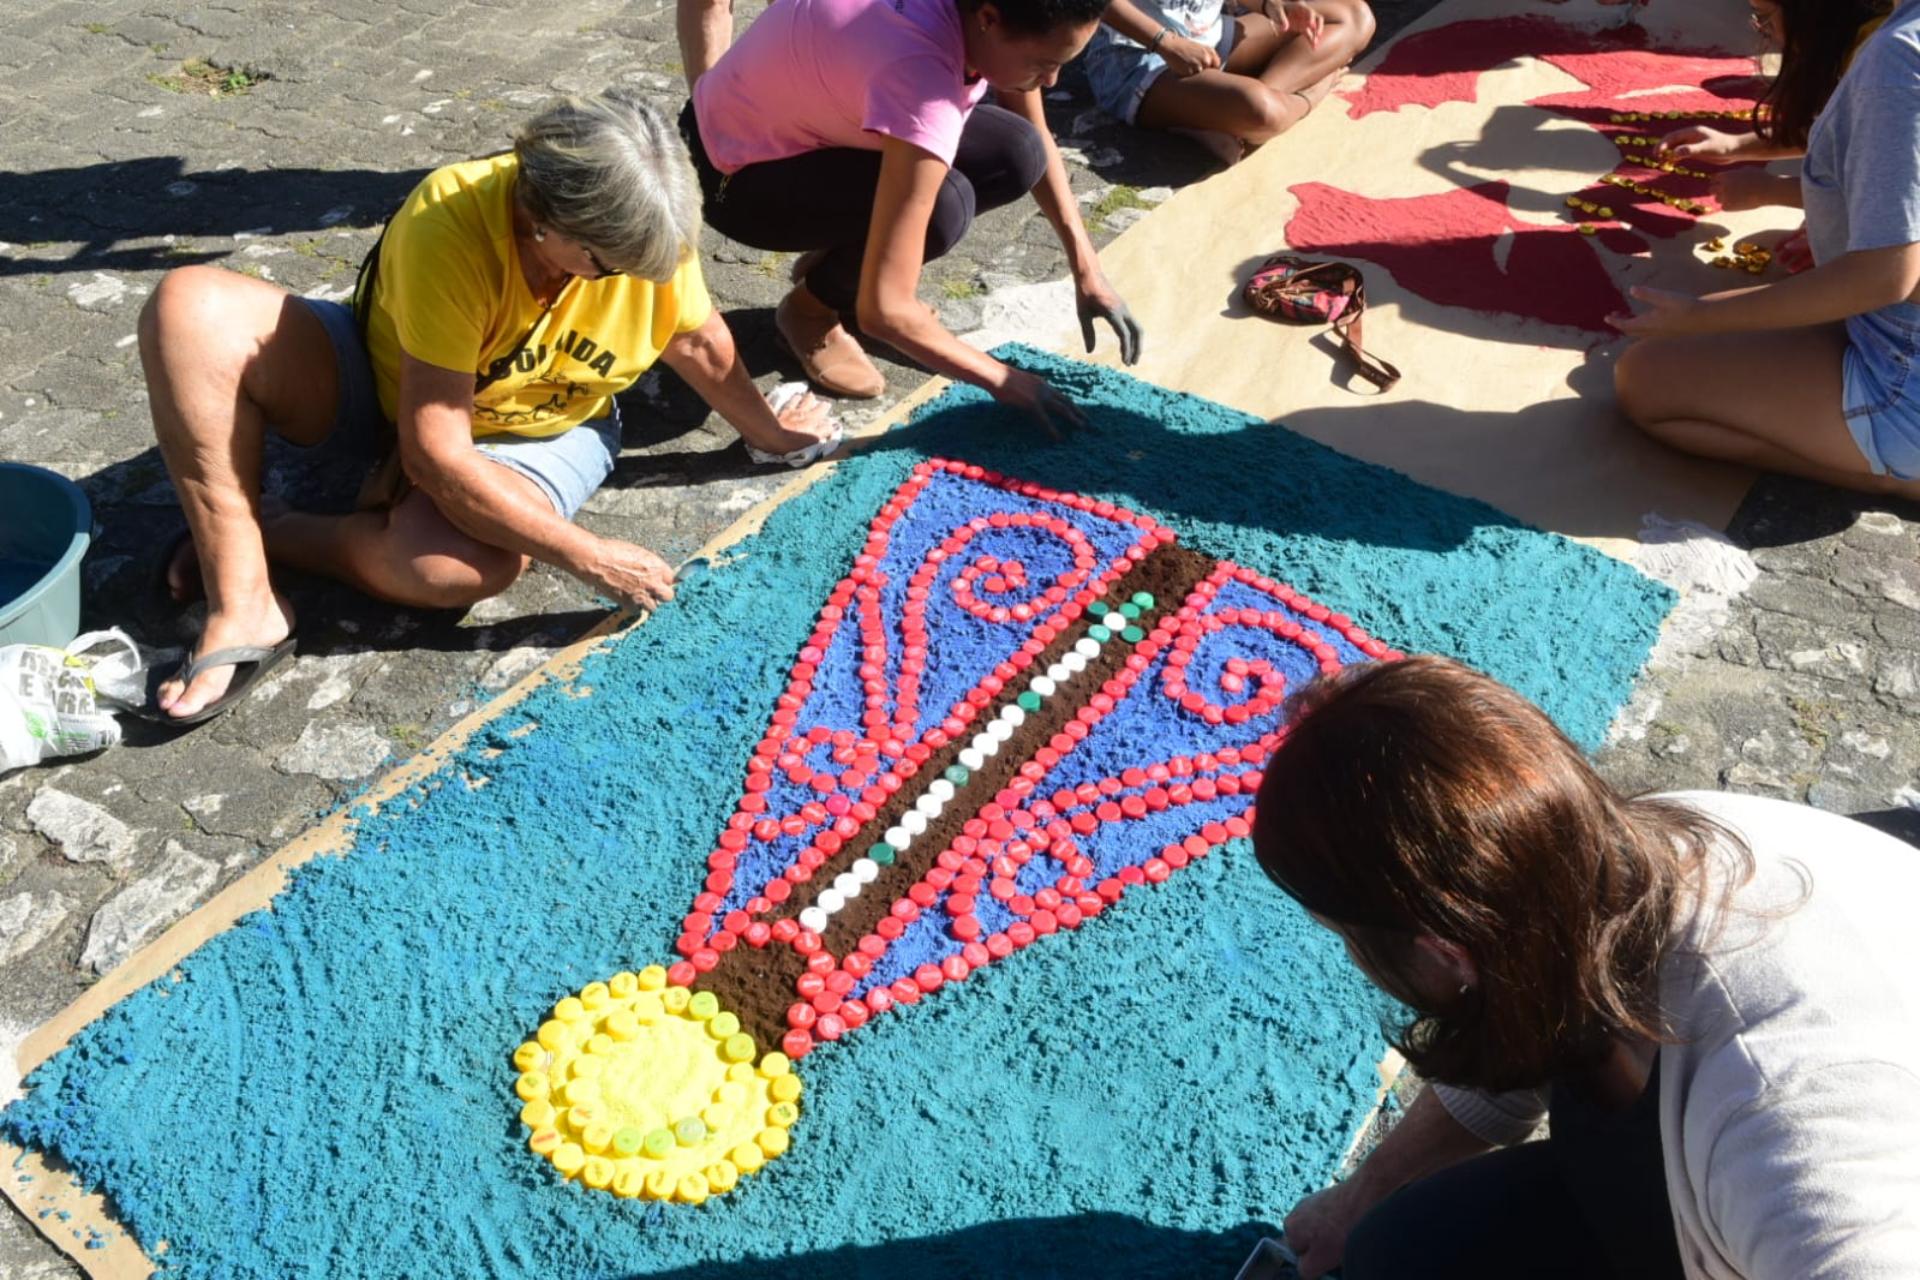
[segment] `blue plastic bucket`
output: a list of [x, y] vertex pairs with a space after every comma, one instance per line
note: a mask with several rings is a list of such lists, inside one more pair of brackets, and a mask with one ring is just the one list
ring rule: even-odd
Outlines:
[[27, 643], [63, 647], [79, 633], [81, 564], [91, 541], [92, 523], [89, 501], [79, 487], [53, 471], [20, 463], [0, 463], [0, 645]]

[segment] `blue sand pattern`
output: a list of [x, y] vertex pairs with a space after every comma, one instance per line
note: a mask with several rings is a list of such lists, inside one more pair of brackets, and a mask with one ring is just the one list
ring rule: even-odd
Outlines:
[[1379, 1011], [1333, 941], [1270, 889], [1238, 842], [1103, 914], [806, 1059], [807, 1097], [789, 1154], [700, 1210], [623, 1201], [564, 1185], [522, 1146], [508, 1055], [559, 996], [619, 970], [665, 957], [790, 663], [881, 504], [923, 456], [953, 456], [1157, 516], [1191, 546], [1289, 582], [1400, 649], [1449, 651], [1521, 688], [1590, 748], [1627, 692], [1672, 597], [1620, 563], [1235, 412], [1113, 373], [1020, 350], [1010, 354], [1086, 403], [1100, 434], [1055, 447], [974, 390], [954, 390], [775, 515], [721, 567], [692, 577], [673, 604], [589, 662], [572, 688], [548, 686], [489, 728], [430, 782], [361, 823], [353, 852], [307, 863], [282, 895], [95, 1022], [29, 1080], [30, 1094], [0, 1115], [12, 1140], [55, 1152], [113, 1197], [118, 1214], [169, 1274], [200, 1277], [589, 1276], [742, 1278], [776, 1268], [782, 1276], [1230, 1274], [1255, 1235], [1330, 1171], [1372, 1097]]

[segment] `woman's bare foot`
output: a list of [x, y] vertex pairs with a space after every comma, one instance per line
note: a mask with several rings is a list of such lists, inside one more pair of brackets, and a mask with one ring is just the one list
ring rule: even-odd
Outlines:
[[1242, 139], [1230, 133], [1218, 130], [1175, 127], [1170, 132], [1189, 138], [1219, 162], [1223, 168], [1229, 168], [1238, 163], [1247, 154], [1249, 147]]
[[1348, 65], [1335, 68], [1321, 79], [1297, 91], [1315, 108], [1336, 88], [1349, 69]]
[[[210, 614], [192, 653], [202, 655], [240, 646], [274, 647], [291, 635], [296, 621], [289, 602], [277, 590], [259, 602]], [[224, 696], [235, 675], [235, 667], [221, 666], [205, 670], [187, 687], [174, 677], [159, 684], [156, 694], [158, 705], [167, 715], [177, 719], [191, 715]]]

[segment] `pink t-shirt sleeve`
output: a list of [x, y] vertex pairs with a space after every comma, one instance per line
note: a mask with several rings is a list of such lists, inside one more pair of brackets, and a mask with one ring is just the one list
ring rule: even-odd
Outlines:
[[868, 81], [861, 128], [915, 145], [951, 167], [972, 101], [965, 87], [956, 83], [950, 92], [930, 92], [929, 86], [956, 79], [952, 64], [930, 52], [885, 60]]

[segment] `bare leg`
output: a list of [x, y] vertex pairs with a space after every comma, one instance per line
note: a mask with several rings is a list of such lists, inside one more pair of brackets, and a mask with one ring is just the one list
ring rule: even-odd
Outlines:
[[1920, 482], [1875, 475], [1853, 441], [1842, 412], [1842, 359], [1846, 338], [1839, 325], [1776, 332], [1647, 339], [1626, 349], [1615, 368], [1615, 384], [1624, 412], [1641, 430], [1681, 451], [1808, 478], [1865, 492], [1920, 498]]
[[[1317, 49], [1298, 34], [1290, 33], [1280, 38], [1257, 70], [1248, 69], [1271, 88], [1288, 92], [1308, 89], [1349, 66], [1371, 40], [1375, 27], [1374, 17], [1364, 0], [1305, 0], [1323, 17], [1324, 25]], [[1235, 69], [1239, 48], [1228, 61], [1228, 69]], [[1259, 56], [1250, 50], [1249, 60]], [[1259, 21], [1249, 14], [1250, 24]]]
[[[337, 393], [333, 348], [322, 326], [306, 307], [277, 287], [208, 266], [181, 268], [165, 276], [140, 314], [139, 338], [158, 444], [178, 494], [197, 549], [208, 600], [208, 619], [195, 651], [203, 653], [235, 645], [274, 645], [291, 633], [291, 608], [271, 587], [260, 522], [259, 479], [267, 421], [296, 443], [317, 444], [330, 430]], [[176, 715], [191, 714], [226, 691], [233, 669], [219, 668], [201, 674], [190, 689], [170, 680], [158, 690], [161, 707]]]
[[713, 66], [727, 50], [731, 43], [732, 25], [731, 0], [676, 0], [676, 28], [684, 72], [690, 91], [698, 78]]
[[[476, 541], [452, 525], [424, 492], [413, 490], [391, 509], [338, 515], [287, 512], [266, 523], [266, 546], [274, 562], [342, 581], [369, 595], [400, 605], [428, 608], [463, 607], [503, 592], [530, 563], [527, 556]], [[532, 500], [547, 501], [536, 485], [517, 472], [507, 472], [511, 482], [524, 487]]]
[[1373, 18], [1361, 0], [1310, 0], [1327, 18], [1319, 49], [1312, 49], [1298, 33], [1277, 34], [1268, 20], [1256, 13], [1237, 18], [1241, 32], [1223, 68], [1182, 78], [1164, 74], [1154, 81], [1142, 102], [1135, 121], [1142, 127], [1220, 131], [1257, 147], [1300, 122], [1330, 91], [1350, 61], [1372, 36]]

